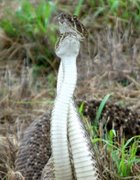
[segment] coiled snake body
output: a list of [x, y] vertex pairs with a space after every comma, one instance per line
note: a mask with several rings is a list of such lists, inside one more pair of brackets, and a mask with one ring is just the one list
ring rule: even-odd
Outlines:
[[50, 138], [50, 118], [49, 114], [44, 114], [43, 116], [35, 120], [26, 130], [24, 134], [24, 136], [21, 142], [20, 143], [19, 151], [18, 152], [16, 162], [16, 170], [20, 172], [24, 176], [26, 180], [39, 180], [41, 176], [42, 170], [49, 159], [51, 155]]

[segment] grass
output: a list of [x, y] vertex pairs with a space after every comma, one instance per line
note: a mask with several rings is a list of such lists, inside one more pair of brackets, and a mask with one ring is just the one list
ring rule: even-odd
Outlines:
[[[63, 5], [59, 2], [55, 1], [54, 2], [42, 0], [35, 5], [26, 0], [18, 1], [18, 8], [11, 12], [11, 8], [5, 8], [4, 15], [0, 22], [0, 26], [5, 32], [7, 37], [4, 43], [6, 48], [2, 49], [0, 53], [0, 60], [6, 61], [9, 60], [18, 59], [17, 67], [22, 65], [24, 59], [27, 59], [29, 63], [33, 65], [33, 75], [35, 78], [44, 74], [48, 74], [51, 72], [55, 73], [58, 66], [58, 62], [55, 57], [54, 48], [57, 37], [57, 27], [54, 21], [54, 15], [58, 13], [62, 9]], [[139, 2], [138, 0], [131, 1], [131, 0], [126, 1], [122, 0], [109, 0], [105, 1], [101, 0], [97, 2], [89, 0], [88, 1], [78, 0], [72, 10], [66, 5], [66, 11], [70, 13], [79, 16], [82, 20], [87, 16], [87, 11], [89, 12], [89, 16], [91, 16], [94, 23], [104, 24], [114, 26], [117, 18], [119, 18], [124, 25], [129, 27], [131, 23], [135, 27], [135, 30], [139, 28], [140, 13]], [[92, 28], [88, 30], [92, 32]], [[70, 2], [71, 7], [73, 2]]]
[[[9, 79], [6, 79], [6, 85], [0, 89], [0, 97], [2, 101], [9, 98], [5, 104], [1, 102], [5, 107], [11, 111], [8, 115], [13, 118], [21, 118], [27, 104], [31, 104], [31, 108], [27, 108], [27, 109], [33, 117], [38, 115], [46, 110], [46, 104], [52, 104], [52, 97], [54, 97], [54, 90], [56, 79], [55, 74], [57, 67], [57, 63], [54, 51], [54, 47], [57, 37], [57, 27], [54, 21], [54, 17], [60, 10], [65, 9], [65, 11], [78, 16], [87, 25], [89, 32], [91, 32], [90, 36], [91, 44], [90, 43], [91, 49], [95, 50], [95, 57], [100, 52], [100, 44], [96, 43], [96, 35], [98, 35], [98, 42], [106, 42], [105, 36], [109, 37], [110, 34], [100, 34], [101, 28], [110, 26], [115, 27], [118, 21], [122, 23], [117, 32], [119, 37], [122, 36], [124, 40], [127, 37], [127, 41], [123, 44], [119, 43], [115, 41], [116, 44], [122, 46], [122, 51], [118, 53], [120, 55], [121, 53], [126, 54], [125, 59], [127, 59], [129, 54], [126, 53], [132, 51], [132, 46], [136, 53], [138, 47], [135, 43], [131, 44], [131, 37], [133, 41], [137, 40], [139, 34], [140, 22], [140, 0], [101, 0], [97, 1], [89, 0], [85, 1], [79, 0], [73, 6], [73, 1], [66, 2], [66, 4], [56, 1], [54, 2], [42, 0], [35, 5], [26, 0], [18, 1], [18, 9], [11, 11], [11, 9], [6, 8], [3, 18], [0, 21], [0, 26], [6, 34], [5, 38], [6, 42], [4, 48], [0, 49], [0, 61], [4, 61], [6, 65], [8, 59], [11, 65], [14, 59], [22, 68], [25, 58], [28, 62], [29, 66], [32, 66], [32, 71], [33, 86], [29, 86], [29, 90], [32, 91], [28, 101], [24, 100], [20, 97], [18, 100], [19, 90], [13, 82], [13, 86], [10, 85]], [[88, 124], [92, 137], [92, 142], [100, 148], [100, 157], [104, 157], [104, 166], [100, 165], [104, 173], [104, 179], [108, 178], [112, 180], [125, 179], [140, 179], [139, 175], [140, 173], [139, 165], [140, 163], [137, 154], [140, 138], [139, 136], [133, 137], [129, 139], [122, 138], [120, 142], [117, 138], [117, 132], [113, 129], [101, 135], [100, 130], [104, 132], [98, 124], [92, 125]], [[133, 82], [127, 80], [129, 79], [120, 79], [119, 84], [126, 87], [124, 95], [121, 90], [116, 92], [116, 99], [122, 101], [127, 100], [131, 104], [135, 104], [138, 99], [139, 95], [135, 90], [139, 90], [139, 86]], [[103, 100], [96, 114], [95, 122], [99, 122], [104, 107], [110, 95], [108, 94]], [[109, 93], [109, 87], [107, 90], [103, 88], [104, 78], [101, 82], [101, 89], [97, 87], [96, 95], [97, 97], [97, 93], [101, 95]], [[122, 34], [123, 29], [129, 30], [131, 27], [136, 39], [131, 36], [124, 36], [128, 33], [126, 32]], [[107, 52], [106, 54], [100, 53], [103, 59], [102, 64], [112, 49]], [[134, 53], [130, 58], [134, 63], [139, 60], [138, 56], [133, 58]], [[80, 114], [82, 115], [84, 104], [83, 102], [79, 109]], [[106, 48], [107, 44], [101, 44], [101, 49]], [[126, 44], [129, 44], [130, 48], [125, 51]], [[136, 101], [129, 99], [135, 96]], [[43, 94], [44, 88], [48, 92]], [[131, 71], [135, 75], [135, 69]], [[134, 79], [137, 80], [138, 74], [137, 74]], [[110, 38], [109, 43], [110, 43], [113, 38]], [[14, 71], [16, 71], [16, 66], [14, 66]], [[45, 83], [45, 88], [41, 85]], [[99, 79], [98, 73], [96, 78]], [[94, 33], [97, 29], [98, 33]], [[96, 81], [92, 84], [96, 85]], [[117, 89], [121, 89], [121, 85]], [[4, 157], [8, 157], [6, 153]], [[44, 78], [39, 79], [40, 76]], [[22, 104], [24, 107], [20, 108]], [[138, 67], [137, 63], [135, 66]], [[122, 59], [119, 57], [121, 61], [124, 57]], [[3, 114], [5, 113], [3, 109]], [[130, 96], [128, 93], [129, 90]]]
[[35, 38], [36, 35], [41, 34], [45, 34], [49, 28], [49, 22], [52, 15], [55, 10], [55, 4], [48, 2], [43, 1], [45, 0], [41, 0], [39, 4], [36, 7], [32, 5], [29, 1], [26, 0], [22, 1], [21, 1], [18, 8], [17, 8], [15, 12], [11, 12], [8, 8], [5, 15], [7, 15], [6, 18], [2, 19], [1, 24], [0, 22], [1, 27], [3, 27], [7, 34], [12, 37], [18, 37], [22, 34], [20, 33], [24, 33], [23, 36], [25, 35], [28, 37]]
[[[103, 21], [101, 22], [105, 23], [109, 23], [114, 24], [114, 23], [116, 20], [116, 18], [118, 18], [123, 22], [129, 23], [130, 21], [133, 22], [134, 26], [139, 29], [140, 19], [140, 1], [138, 0], [133, 0], [135, 1], [130, 0], [124, 1], [126, 0], [109, 0], [103, 1], [105, 0], [94, 1], [88, 0], [88, 4], [91, 9], [91, 13], [95, 13], [94, 14], [95, 21], [102, 18]], [[83, 5], [87, 4], [83, 2]], [[81, 12], [82, 10], [82, 5], [81, 7]], [[81, 1], [79, 1], [79, 3], [80, 4]], [[79, 6], [78, 4], [78, 8]]]
[[107, 94], [103, 99], [100, 105], [96, 114], [95, 123], [96, 127], [99, 123], [99, 120], [101, 117], [102, 112], [106, 103], [111, 95], [112, 94]]
[[50, 69], [54, 71], [56, 62], [55, 64], [54, 53], [53, 48], [56, 41], [56, 27], [55, 25], [50, 23], [50, 21], [55, 10], [55, 4], [50, 2], [46, 2], [45, 0], [40, 1], [37, 6], [33, 6], [30, 2], [31, 1], [20, 1], [18, 7], [15, 11], [11, 11], [11, 9], [6, 9], [4, 17], [0, 22], [0, 27], [3, 28], [9, 39], [6, 46], [8, 47], [7, 50], [7, 54], [5, 51], [1, 52], [1, 60], [12, 59], [16, 59], [19, 55], [19, 59], [23, 62], [23, 59], [28, 59], [29, 63], [34, 64], [34, 69], [35, 73], [41, 72], [43, 68], [41, 67], [45, 67], [45, 71], [50, 72]]
[[[38, 2], [36, 6], [26, 0], [22, 1], [17, 1], [18, 5], [19, 4], [15, 11], [10, 11], [12, 10], [7, 8], [4, 12], [4, 16], [0, 22], [0, 26], [6, 33], [10, 39], [9, 46], [9, 52], [1, 57], [5, 59], [8, 58], [15, 58], [19, 52], [23, 51], [22, 59], [23, 58], [27, 57], [32, 63], [37, 65], [39, 70], [44, 66], [48, 68], [48, 71], [56, 69], [56, 61], [51, 59], [54, 59], [54, 53], [53, 48], [56, 41], [56, 26], [54, 22], [52, 24], [52, 18], [61, 8], [62, 4], [58, 2], [54, 2], [42, 0]], [[140, 16], [140, 11], [139, 0], [133, 0], [135, 1], [127, 0], [129, 1], [121, 0], [108, 0], [106, 1], [102, 0], [98, 1], [94, 1], [88, 0], [89, 1], [78, 0], [78, 1], [72, 11], [68, 9], [65, 10], [80, 17], [86, 17], [87, 13], [87, 8], [89, 8], [89, 13], [93, 18], [94, 23], [101, 22], [104, 24], [111, 24], [115, 26], [116, 18], [119, 18], [128, 25], [130, 25], [130, 21], [136, 28], [139, 28]], [[12, 45], [16, 43], [14, 42], [18, 43], [13, 48], [16, 49], [13, 54]], [[18, 46], [21, 45], [21, 48]], [[28, 49], [26, 48], [31, 47]]]
[[[113, 140], [116, 138], [116, 134], [115, 130], [111, 129], [105, 136], [105, 138], [101, 138], [93, 137], [92, 142], [93, 144], [98, 143], [98, 145], [100, 148], [100, 152], [103, 156], [102, 151], [105, 151], [106, 155], [110, 156], [108, 168], [109, 166], [109, 172], [114, 173], [114, 178], [117, 177], [121, 179], [123, 177], [130, 177], [132, 178], [137, 177], [138, 179], [140, 170], [139, 168], [140, 160], [138, 155], [137, 154], [138, 150], [138, 146], [140, 142], [140, 136], [135, 136], [127, 140], [123, 139], [120, 145], [116, 140]], [[136, 167], [138, 168], [136, 172]]]
[[[89, 123], [86, 119], [86, 123], [91, 136], [92, 141], [94, 148], [96, 144], [96, 147], [97, 155], [100, 166], [102, 170], [102, 178], [104, 179], [108, 178], [107, 179], [111, 178], [111, 180], [118, 180], [125, 179], [125, 178], [130, 180], [132, 179], [136, 179], [138, 180], [140, 178], [139, 173], [140, 175], [140, 159], [138, 154], [140, 149], [139, 147], [140, 143], [140, 135], [135, 136], [130, 138], [131, 139], [126, 139], [125, 137], [121, 137], [121, 141], [119, 135], [115, 130], [116, 129], [112, 129], [109, 131], [105, 130], [104, 126], [100, 125], [100, 121], [102, 114], [103, 109], [106, 103], [110, 96], [110, 94], [107, 94], [102, 100], [98, 109], [96, 115], [93, 125], [89, 124]], [[79, 112], [82, 116], [83, 118], [84, 103], [81, 103], [81, 104], [79, 108]], [[102, 157], [101, 159], [99, 158]]]

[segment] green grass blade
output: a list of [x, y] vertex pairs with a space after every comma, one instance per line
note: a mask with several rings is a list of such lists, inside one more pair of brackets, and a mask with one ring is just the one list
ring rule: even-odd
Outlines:
[[84, 102], [82, 102], [78, 110], [80, 115], [84, 116], [83, 115], [84, 105]]
[[109, 98], [112, 94], [108, 94], [103, 98], [102, 102], [101, 102], [96, 114], [95, 123], [95, 125], [97, 125], [101, 116], [103, 110], [105, 106], [105, 105]]
[[83, 2], [83, 0], [79, 0], [74, 12], [74, 15], [78, 16], [80, 13]]

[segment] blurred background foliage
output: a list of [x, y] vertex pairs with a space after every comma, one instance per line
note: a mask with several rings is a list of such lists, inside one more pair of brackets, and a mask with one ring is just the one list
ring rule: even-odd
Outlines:
[[[140, 0], [97, 0], [99, 1], [89, 0], [86, 1], [82, 0], [78, 0], [73, 2], [72, 0], [67, 1], [63, 0], [49, 1], [42, 0], [38, 1], [18, 0], [15, 1], [2, 1], [1, 6], [0, 26], [3, 31], [8, 38], [3, 39], [4, 48], [6, 45], [7, 51], [5, 51], [0, 53], [1, 54], [0, 59], [5, 60], [10, 58], [13, 59], [18, 58], [20, 63], [26, 57], [29, 61], [29, 62], [33, 64], [36, 72], [40, 71], [40, 68], [48, 72], [51, 70], [55, 70], [56, 66], [56, 59], [54, 53], [54, 48], [57, 37], [57, 24], [55, 20], [55, 16], [61, 11], [64, 11], [68, 13], [77, 15], [89, 28], [89, 32], [92, 33], [93, 29], [101, 25], [107, 25], [111, 27], [115, 26], [117, 17], [126, 27], [132, 24], [134, 28], [133, 29], [138, 33], [140, 29]], [[45, 69], [43, 68], [45, 65]]]

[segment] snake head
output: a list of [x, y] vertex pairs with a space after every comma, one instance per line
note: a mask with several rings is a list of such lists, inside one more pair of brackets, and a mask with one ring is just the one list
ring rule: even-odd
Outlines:
[[61, 34], [65, 33], [66, 32], [74, 32], [79, 36], [81, 41], [88, 37], [88, 33], [85, 27], [84, 26], [79, 20], [77, 16], [68, 14], [61, 12], [63, 13], [60, 13], [57, 17], [57, 18], [59, 25], [59, 30]]
[[79, 53], [80, 46], [80, 42], [75, 33], [68, 32], [66, 33], [61, 35], [59, 40], [56, 46], [56, 47], [55, 51], [57, 56], [61, 58], [64, 57], [75, 57], [76, 55], [76, 58]]

